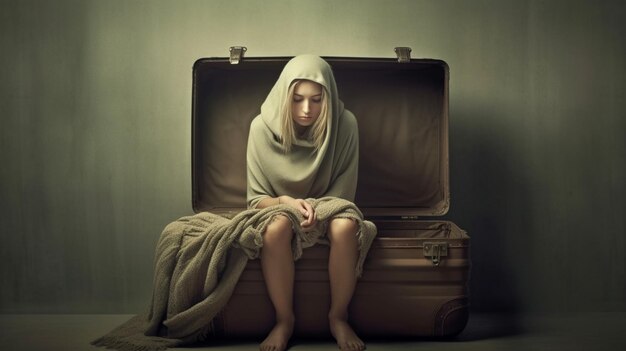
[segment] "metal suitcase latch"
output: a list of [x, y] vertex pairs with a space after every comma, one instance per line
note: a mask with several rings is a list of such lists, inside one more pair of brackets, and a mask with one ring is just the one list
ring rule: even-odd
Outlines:
[[448, 244], [444, 242], [425, 242], [423, 246], [423, 250], [424, 256], [432, 262], [434, 266], [438, 266], [441, 262], [441, 257], [446, 257], [448, 254]]
[[397, 56], [398, 60], [398, 62], [403, 63], [410, 62], [410, 54], [412, 50], [410, 47], [395, 47], [394, 50]]
[[244, 53], [247, 51], [247, 47], [237, 46], [232, 46], [234, 47], [230, 47], [229, 52], [230, 50], [230, 55], [229, 62], [232, 64], [238, 64], [243, 57]]

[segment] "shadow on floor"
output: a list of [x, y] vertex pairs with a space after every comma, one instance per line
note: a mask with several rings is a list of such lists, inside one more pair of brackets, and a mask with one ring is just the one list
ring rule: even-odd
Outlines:
[[469, 322], [464, 331], [453, 339], [457, 341], [474, 341], [522, 335], [527, 332], [522, 324], [520, 316], [512, 314], [508, 315], [474, 315], [470, 314]]

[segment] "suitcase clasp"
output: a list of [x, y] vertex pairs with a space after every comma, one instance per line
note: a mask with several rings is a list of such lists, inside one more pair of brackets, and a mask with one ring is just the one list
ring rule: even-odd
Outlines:
[[232, 46], [234, 47], [230, 47], [229, 52], [230, 50], [230, 55], [229, 62], [232, 64], [239, 64], [240, 60], [242, 59], [244, 54], [247, 50], [247, 47], [237, 46]]
[[394, 50], [397, 56], [398, 60], [398, 62], [403, 63], [410, 62], [410, 54], [412, 50], [410, 47], [395, 47]]
[[446, 257], [448, 254], [448, 244], [445, 242], [424, 242], [423, 248], [424, 256], [432, 262], [434, 266], [439, 266], [441, 262], [441, 257]]

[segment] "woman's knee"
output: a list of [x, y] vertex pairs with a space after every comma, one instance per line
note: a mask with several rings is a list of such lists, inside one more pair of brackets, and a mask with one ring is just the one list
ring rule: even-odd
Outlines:
[[354, 220], [347, 218], [336, 218], [331, 220], [329, 227], [328, 237], [331, 243], [338, 241], [356, 241], [356, 234], [358, 229], [358, 225]]
[[291, 222], [286, 216], [282, 215], [276, 215], [267, 226], [265, 231], [263, 234], [264, 245], [283, 245], [290, 244], [293, 237], [293, 231]]

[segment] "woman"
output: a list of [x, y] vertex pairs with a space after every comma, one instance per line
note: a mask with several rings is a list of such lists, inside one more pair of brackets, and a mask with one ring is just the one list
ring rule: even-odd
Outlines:
[[[305, 219], [301, 224], [304, 230], [310, 230], [317, 225], [315, 210], [306, 199], [333, 196], [354, 201], [357, 181], [358, 157], [358, 127], [354, 115], [343, 107], [343, 103], [338, 98], [337, 88], [331, 68], [323, 59], [312, 55], [300, 55], [289, 61], [261, 107], [261, 114], [252, 121], [247, 148], [248, 185], [247, 196], [249, 208], [261, 208], [281, 204], [289, 205], [299, 210]], [[276, 311], [276, 325], [261, 345], [261, 350], [268, 351], [284, 350], [293, 331], [294, 321], [293, 298], [294, 265], [291, 247], [293, 233], [291, 221], [280, 215], [274, 218], [263, 234], [263, 247], [261, 253], [261, 262], [268, 293]], [[356, 285], [355, 267], [358, 255], [357, 226], [354, 221], [344, 218], [335, 218], [321, 226], [327, 228], [326, 236], [330, 244], [329, 268], [331, 304], [328, 316], [330, 329], [340, 348], [346, 350], [361, 350], [366, 347], [348, 324], [348, 307]]]

